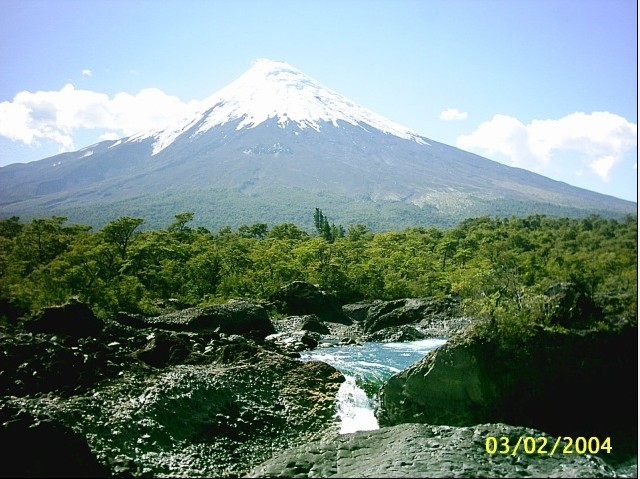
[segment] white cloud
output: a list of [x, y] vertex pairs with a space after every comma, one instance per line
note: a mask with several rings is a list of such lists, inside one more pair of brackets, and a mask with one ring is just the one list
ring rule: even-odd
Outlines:
[[102, 134], [99, 136], [100, 140], [107, 140], [114, 141], [119, 139], [122, 137], [118, 133], [109, 131], [111, 132], [106, 132]]
[[444, 121], [463, 120], [468, 118], [468, 112], [462, 112], [455, 108], [450, 108], [441, 112], [439, 118]]
[[82, 75], [88, 77], [92, 76], [92, 71], [89, 69], [85, 69], [83, 70], [82, 71]]
[[183, 117], [198, 104], [194, 101], [185, 104], [177, 97], [168, 95], [156, 88], [144, 89], [134, 95], [122, 92], [117, 94], [112, 98], [105, 94], [86, 90], [78, 90], [72, 84], [68, 84], [58, 91], [19, 92], [11, 102], [5, 101], [0, 103], [0, 136], [29, 145], [38, 145], [38, 141], [42, 139], [52, 140], [60, 145], [62, 151], [68, 151], [75, 148], [73, 137], [75, 133], [84, 129], [109, 130], [103, 134], [101, 138], [109, 138], [129, 136], [139, 132], [162, 127], [172, 120]]
[[497, 114], [489, 121], [483, 123], [471, 134], [458, 137], [455, 145], [463, 149], [480, 151], [489, 155], [502, 154], [508, 157], [513, 165], [536, 171], [543, 172], [552, 166], [562, 166], [562, 152], [577, 152], [583, 163], [604, 181], [608, 181], [615, 166], [620, 163], [625, 152], [637, 146], [637, 125], [620, 116], [607, 112], [594, 112], [590, 114], [576, 112], [560, 119], [534, 120], [526, 125], [517, 119], [506, 115]]

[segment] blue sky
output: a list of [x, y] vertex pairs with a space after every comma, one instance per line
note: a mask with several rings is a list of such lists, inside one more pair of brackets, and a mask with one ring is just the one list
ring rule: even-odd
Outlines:
[[188, 0], [0, 0], [0, 165], [44, 158], [65, 150], [75, 150], [104, 139], [124, 137], [163, 123], [232, 82], [261, 57], [287, 62], [346, 97], [425, 136], [513, 166], [521, 167], [584, 188], [637, 202], [637, 2], [633, 0], [367, 0], [312, 1]]

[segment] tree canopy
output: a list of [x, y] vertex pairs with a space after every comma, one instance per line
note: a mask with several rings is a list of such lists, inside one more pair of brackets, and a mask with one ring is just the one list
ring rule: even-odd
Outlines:
[[544, 311], [543, 294], [553, 285], [564, 282], [578, 283], [588, 297], [629, 297], [621, 309], [630, 317], [637, 315], [637, 216], [618, 220], [592, 216], [583, 219], [553, 218], [542, 215], [505, 218], [477, 217], [449, 229], [415, 227], [397, 231], [373, 233], [364, 224], [348, 225], [346, 235], [343, 226], [331, 224], [320, 208], [314, 211], [315, 232], [309, 233], [289, 222], [270, 227], [265, 223], [241, 226], [236, 230], [226, 227], [213, 234], [204, 228], [189, 228], [194, 213], [181, 213], [164, 229], [137, 231], [144, 219], [122, 216], [95, 232], [83, 225], [67, 225], [64, 217], [41, 218], [25, 223], [14, 217], [0, 221], [0, 300], [27, 312], [77, 297], [105, 316], [123, 310], [154, 315], [168, 299], [186, 307], [222, 302], [232, 298], [264, 299], [292, 280], [305, 280], [335, 293], [344, 303], [365, 300], [451, 295], [457, 295], [472, 314], [489, 318], [513, 314], [523, 309]]

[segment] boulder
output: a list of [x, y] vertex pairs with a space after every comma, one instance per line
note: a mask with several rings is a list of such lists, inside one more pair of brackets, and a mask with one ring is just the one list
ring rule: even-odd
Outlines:
[[153, 317], [120, 313], [116, 319], [123, 324], [136, 327], [157, 328], [175, 331], [204, 333], [219, 332], [217, 333], [247, 335], [261, 339], [276, 332], [266, 310], [260, 305], [244, 301], [231, 301], [225, 304], [190, 308]]
[[283, 287], [268, 299], [274, 304], [280, 313], [291, 315], [316, 315], [323, 321], [335, 323], [350, 324], [351, 322], [350, 318], [345, 315], [337, 298], [337, 296], [321, 290], [316, 286], [306, 282], [300, 281], [295, 281]]
[[501, 406], [500, 397], [491, 369], [499, 367], [486, 361], [488, 354], [482, 344], [464, 344], [456, 346], [446, 344], [429, 354], [403, 371], [391, 377], [384, 385], [380, 396], [377, 416], [381, 426], [394, 425], [407, 422], [415, 422], [441, 425], [466, 426], [489, 422], [497, 422]]
[[85, 304], [73, 298], [66, 304], [44, 308], [42, 311], [35, 313], [33, 317], [25, 323], [25, 327], [30, 331], [36, 333], [43, 333], [63, 335], [75, 337], [86, 337], [99, 335], [104, 327], [104, 323], [94, 315], [93, 311]]
[[133, 353], [134, 357], [154, 367], [165, 367], [170, 365], [183, 363], [188, 356], [192, 353], [190, 341], [183, 335], [177, 333], [161, 332], [150, 334], [150, 341], [145, 347]]
[[620, 391], [625, 384], [637, 382], [637, 327], [628, 323], [624, 328], [604, 331], [537, 328], [510, 349], [498, 346], [495, 341], [472, 334], [457, 336], [405, 370], [391, 377], [382, 388], [377, 414], [381, 427], [408, 422], [469, 426], [481, 423], [498, 422], [533, 427], [554, 435], [615, 438], [620, 453], [628, 446], [637, 453], [637, 387], [627, 391], [625, 401], [611, 391]]
[[445, 324], [458, 315], [458, 302], [453, 296], [447, 296], [443, 298], [408, 298], [391, 301], [376, 301], [369, 304], [359, 303], [344, 306], [342, 310], [355, 321], [359, 322], [365, 333], [373, 333], [388, 328], [409, 325], [419, 326], [421, 328], [431, 328], [435, 324]]
[[248, 364], [255, 365], [260, 361], [262, 348], [253, 342], [245, 340], [243, 337], [233, 335], [221, 341], [217, 341], [215, 347], [211, 348], [210, 354], [213, 360], [220, 365], [229, 366], [240, 364]]
[[571, 478], [618, 477], [615, 470], [600, 459], [589, 455], [567, 454], [527, 454], [523, 452], [514, 457], [510, 454], [487, 454], [487, 438], [510, 437], [511, 444], [515, 445], [519, 437], [547, 437], [551, 445], [556, 439], [538, 430], [501, 424], [486, 424], [469, 427], [436, 426], [420, 424], [403, 424], [377, 430], [341, 435], [332, 439], [299, 446], [277, 455], [250, 471], [246, 477], [295, 477], [299, 478], [330, 477], [352, 478], [359, 477], [409, 477], [449, 478], [482, 477], [497, 478], [562, 477]]
[[367, 302], [359, 302], [357, 303], [346, 304], [342, 306], [343, 312], [350, 318], [354, 321], [359, 323], [365, 320], [369, 311], [375, 303]]
[[150, 318], [144, 315], [137, 313], [131, 313], [123, 311], [119, 311], [114, 318], [117, 323], [126, 326], [139, 329], [149, 327]]
[[414, 341], [424, 339], [428, 336], [418, 330], [414, 327], [407, 325], [402, 326], [386, 328], [363, 336], [362, 340], [372, 342], [395, 342]]
[[305, 316], [300, 326], [300, 330], [310, 332], [321, 334], [330, 334], [330, 329], [321, 321], [314, 315]]
[[109, 477], [109, 469], [100, 463], [89, 447], [85, 437], [58, 421], [49, 419], [38, 420], [27, 412], [5, 406], [0, 406], [0, 442], [2, 446], [2, 455], [0, 477], [54, 477], [77, 478]]

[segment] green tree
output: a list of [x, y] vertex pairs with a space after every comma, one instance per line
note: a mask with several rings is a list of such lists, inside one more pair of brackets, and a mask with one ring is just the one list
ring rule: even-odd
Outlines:
[[347, 231], [347, 238], [352, 241], [358, 241], [366, 239], [370, 239], [372, 236], [367, 226], [363, 224], [357, 224], [348, 226]]
[[13, 250], [11, 255], [21, 271], [21, 276], [26, 276], [40, 266], [48, 263], [68, 249], [76, 236], [87, 233], [90, 228], [82, 226], [63, 226], [68, 218], [55, 216], [50, 218], [35, 218], [30, 223], [23, 226], [13, 239]]
[[22, 230], [23, 226], [20, 222], [19, 217], [15, 216], [11, 217], [0, 221], [0, 236], [8, 239], [15, 238]]
[[175, 219], [168, 228], [168, 231], [176, 231], [181, 232], [190, 229], [186, 224], [193, 220], [194, 214], [193, 212], [186, 212], [175, 215]]
[[135, 230], [145, 221], [140, 218], [133, 218], [124, 216], [109, 223], [102, 229], [102, 233], [106, 241], [115, 246], [122, 260], [126, 260], [127, 252], [128, 247], [134, 235]]
[[281, 240], [300, 240], [308, 237], [309, 235], [304, 231], [294, 224], [290, 223], [282, 223], [274, 226], [268, 233], [268, 237], [272, 239]]
[[320, 237], [324, 238], [327, 242], [332, 243], [337, 239], [345, 236], [345, 231], [342, 225], [329, 224], [328, 218], [323, 214], [322, 209], [316, 208], [314, 214], [313, 220], [315, 229]]
[[239, 234], [243, 237], [247, 238], [264, 239], [268, 236], [268, 225], [264, 223], [257, 223], [252, 225], [241, 225], [238, 229]]

